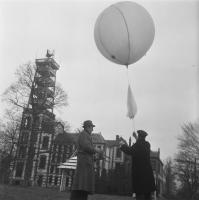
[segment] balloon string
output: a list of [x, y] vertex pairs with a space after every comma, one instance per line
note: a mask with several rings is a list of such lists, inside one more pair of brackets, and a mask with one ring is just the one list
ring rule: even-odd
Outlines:
[[[132, 120], [132, 126], [133, 132], [136, 132], [135, 121], [135, 116]], [[126, 70], [127, 74], [128, 85], [130, 85], [129, 75], [128, 70], [128, 65], [126, 65], [127, 71]]]
[[133, 131], [134, 132], [136, 132], [135, 121], [135, 117], [133, 120], [132, 118]]
[[128, 65], [126, 65], [127, 70], [126, 73], [127, 71], [127, 76], [128, 84], [130, 85], [129, 77], [128, 70]]

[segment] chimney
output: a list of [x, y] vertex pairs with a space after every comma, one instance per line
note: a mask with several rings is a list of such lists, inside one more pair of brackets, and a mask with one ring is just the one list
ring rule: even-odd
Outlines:
[[120, 140], [119, 139], [119, 135], [116, 135], [116, 141]]

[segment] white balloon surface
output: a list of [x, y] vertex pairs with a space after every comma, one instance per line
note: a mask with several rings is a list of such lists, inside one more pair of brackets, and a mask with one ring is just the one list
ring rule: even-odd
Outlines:
[[94, 32], [94, 36], [96, 44], [101, 54], [111, 61], [123, 65], [129, 65], [134, 63], [144, 56], [151, 46], [153, 42], [155, 34], [155, 28], [154, 23], [152, 18], [145, 8], [136, 3], [127, 1], [128, 2], [120, 2], [112, 5], [104, 10], [99, 16], [96, 22]]

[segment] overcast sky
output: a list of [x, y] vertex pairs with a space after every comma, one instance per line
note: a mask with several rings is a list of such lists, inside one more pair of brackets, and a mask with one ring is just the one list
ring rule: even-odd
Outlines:
[[[72, 131], [80, 127], [84, 120], [91, 119], [96, 126], [94, 132], [101, 132], [105, 139], [115, 139], [116, 134], [128, 139], [133, 129], [132, 121], [126, 117], [127, 79], [125, 67], [111, 62], [102, 56], [95, 45], [94, 36], [94, 25], [99, 14], [106, 8], [117, 1], [88, 1], [84, 0], [68, 1], [4, 1], [0, 0], [0, 65], [1, 69], [0, 78], [0, 94], [14, 81], [14, 73], [18, 66], [36, 58], [44, 57], [47, 49], [55, 49], [55, 59], [61, 66], [57, 74], [57, 81], [61, 84], [68, 94], [68, 107], [56, 113], [64, 120], [68, 120], [72, 127]], [[181, 126], [188, 122], [194, 122], [198, 119], [197, 104], [199, 100], [199, 89], [197, 85], [197, 72], [199, 65], [199, 1], [143, 1], [133, 0], [145, 7], [151, 15], [155, 24], [155, 38], [151, 48], [143, 58], [129, 67], [129, 77], [134, 95], [138, 108], [138, 112], [135, 118], [135, 129], [145, 129], [150, 135], [146, 138], [150, 141], [152, 150], [160, 149], [162, 159], [175, 154], [177, 150], [177, 137], [181, 132]], [[1, 103], [0, 110], [2, 116], [5, 105]]]

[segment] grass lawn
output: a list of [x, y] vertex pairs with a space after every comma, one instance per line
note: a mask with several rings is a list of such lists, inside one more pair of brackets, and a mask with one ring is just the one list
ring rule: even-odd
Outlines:
[[[0, 185], [0, 200], [69, 200], [70, 193], [68, 192], [60, 192], [56, 189], [43, 188], [39, 187], [28, 187], [16, 186], [4, 185]], [[132, 200], [132, 197], [120, 196], [102, 195], [96, 194], [94, 195], [89, 196], [89, 200]]]

